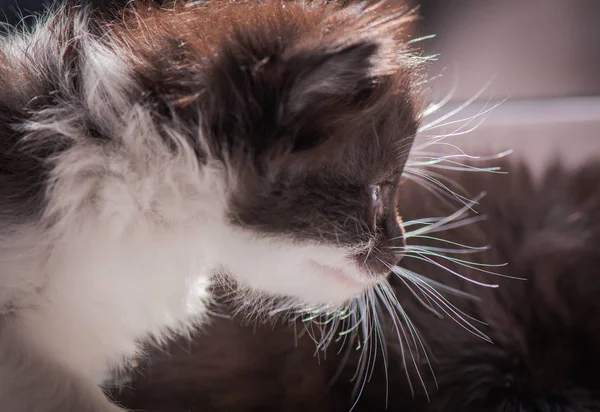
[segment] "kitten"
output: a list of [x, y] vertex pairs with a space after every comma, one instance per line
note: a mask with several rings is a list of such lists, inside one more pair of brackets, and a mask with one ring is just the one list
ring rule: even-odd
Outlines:
[[[401, 349], [396, 328], [389, 313], [379, 322], [386, 335], [387, 356], [384, 363], [380, 344], [377, 352], [369, 352], [369, 345], [348, 354], [334, 346], [316, 359], [312, 340], [305, 334], [295, 343], [295, 330], [286, 325], [241, 326], [239, 318], [218, 320], [190, 345], [174, 344], [166, 354], [157, 354], [139, 369], [127, 391], [116, 393], [127, 406], [151, 412], [341, 411], [352, 411], [445, 412], [591, 412], [600, 410], [600, 379], [596, 371], [600, 368], [600, 312], [598, 267], [600, 259], [600, 160], [573, 172], [556, 165], [548, 170], [543, 180], [537, 184], [523, 165], [505, 163], [503, 168], [509, 175], [444, 171], [440, 181], [453, 181], [471, 195], [486, 189], [487, 194], [474, 208], [472, 223], [408, 242], [418, 243], [422, 252], [437, 251], [447, 257], [420, 253], [449, 270], [421, 259], [409, 259], [409, 252], [401, 265], [407, 272], [391, 279], [397, 297], [407, 314], [403, 324], [406, 341]], [[447, 216], [453, 208], [412, 181], [402, 184], [400, 202], [407, 223], [432, 216]], [[374, 360], [375, 367], [355, 376], [365, 357]], [[352, 397], [356, 382], [363, 389], [355, 406]], [[474, 284], [466, 278], [500, 286], [492, 289]], [[420, 342], [409, 330], [407, 318], [419, 333]], [[466, 253], [468, 248], [484, 245], [490, 247]], [[504, 278], [478, 269], [524, 279]], [[305, 327], [299, 321], [296, 331]]]
[[390, 267], [399, 261], [404, 240], [396, 209], [398, 182], [419, 122], [419, 58], [413, 58], [402, 41], [402, 30], [412, 17], [392, 4], [358, 5], [345, 8], [317, 3], [268, 1], [239, 3], [217, 1], [164, 8], [140, 6], [111, 23], [91, 20], [85, 10], [64, 6], [40, 19], [31, 32], [15, 30], [0, 39], [0, 261], [0, 410], [14, 412], [79, 411], [102, 412], [122, 410], [107, 400], [97, 385], [140, 354], [144, 341], [163, 342], [173, 334], [188, 334], [205, 319], [210, 295], [207, 286], [217, 274], [233, 277], [248, 300], [256, 295], [286, 296], [286, 307], [332, 312], [377, 282], [385, 282]]

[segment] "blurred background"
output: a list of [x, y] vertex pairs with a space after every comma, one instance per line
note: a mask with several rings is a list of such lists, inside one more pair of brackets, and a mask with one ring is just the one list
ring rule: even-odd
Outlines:
[[[431, 96], [439, 100], [453, 90], [452, 97], [446, 111], [452, 110], [482, 91], [474, 104], [461, 112], [455, 119], [466, 119], [494, 107], [487, 115], [477, 118], [457, 134], [478, 126], [473, 132], [449, 138], [460, 147], [484, 154], [491, 154], [507, 149], [514, 149], [513, 156], [524, 158], [538, 170], [549, 160], [558, 157], [571, 167], [590, 157], [600, 158], [600, 0], [426, 0], [421, 2], [422, 21], [418, 35], [436, 34], [435, 38], [421, 42], [428, 54], [440, 54], [430, 69], [430, 76], [442, 75], [431, 83]], [[429, 134], [452, 133], [462, 125], [458, 124]]]
[[[433, 124], [432, 129], [422, 132], [424, 139], [451, 134], [445, 140], [473, 153], [485, 155], [513, 149], [513, 156], [523, 158], [538, 170], [549, 160], [558, 157], [572, 167], [590, 157], [600, 157], [600, 0], [407, 0], [410, 5], [420, 5], [421, 18], [413, 32], [413, 38], [428, 37], [413, 44], [424, 48], [424, 55], [433, 56], [429, 68], [430, 101], [447, 101], [439, 111], [425, 119], [425, 124]], [[0, 0], [0, 21], [14, 24], [20, 17], [43, 9], [45, 3], [38, 0]], [[94, 7], [107, 11], [117, 9], [126, 0], [89, 0]], [[444, 121], [434, 122], [459, 108], [463, 109]]]

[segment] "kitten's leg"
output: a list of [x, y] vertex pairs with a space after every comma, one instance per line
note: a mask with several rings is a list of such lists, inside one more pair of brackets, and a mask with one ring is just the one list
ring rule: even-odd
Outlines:
[[46, 359], [35, 350], [33, 346], [19, 337], [17, 325], [18, 320], [5, 320], [0, 323], [0, 411], [21, 412], [124, 412], [124, 410], [111, 403], [106, 397], [100, 388], [92, 382], [78, 377], [51, 361]]

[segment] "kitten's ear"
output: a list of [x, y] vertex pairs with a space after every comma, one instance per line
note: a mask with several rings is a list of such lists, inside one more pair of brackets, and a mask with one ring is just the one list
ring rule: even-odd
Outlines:
[[303, 51], [286, 62], [296, 73], [292, 73], [291, 85], [288, 97], [289, 113], [298, 113], [314, 104], [318, 104], [324, 98], [334, 98], [347, 97], [357, 92], [361, 87], [365, 88], [365, 81], [371, 77], [374, 81], [375, 74], [373, 66], [373, 60], [380, 46], [372, 41], [363, 41], [352, 44], [345, 45], [335, 50], [325, 50]]
[[318, 145], [328, 137], [326, 123], [333, 125], [345, 118], [363, 115], [389, 92], [390, 77], [398, 63], [390, 64], [389, 43], [371, 38], [367, 38], [345, 43], [326, 46], [318, 45], [293, 51], [291, 56], [284, 56], [284, 65], [288, 68], [286, 81], [287, 87], [283, 94], [281, 113], [281, 124], [295, 132], [293, 147], [295, 151], [309, 149]]

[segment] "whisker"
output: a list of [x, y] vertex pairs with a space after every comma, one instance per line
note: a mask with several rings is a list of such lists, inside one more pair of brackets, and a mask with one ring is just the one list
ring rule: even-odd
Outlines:
[[[451, 170], [471, 172], [484, 172], [493, 173], [506, 174], [506, 172], [502, 171], [500, 167], [487, 167], [483, 168], [458, 162], [448, 159], [432, 159], [429, 164], [423, 164], [421, 165], [427, 168], [434, 168], [446, 170]], [[414, 168], [409, 168], [409, 171], [414, 171]], [[428, 173], [430, 172], [428, 169]]]
[[425, 233], [431, 234], [458, 228], [482, 221], [488, 218], [485, 216], [473, 216], [475, 217], [466, 218], [458, 220], [457, 221], [448, 223], [442, 226], [437, 227], [437, 228], [425, 231]]
[[[390, 314], [394, 330], [401, 348], [401, 355], [404, 362], [406, 360], [404, 344], [401, 342], [405, 341], [407, 344], [407, 348], [410, 354], [412, 359], [414, 359], [407, 335], [405, 330], [396, 312], [379, 288], [376, 288], [376, 292], [382, 302]], [[408, 370], [407, 365], [404, 363], [405, 372], [412, 396], [415, 394], [413, 385]]]
[[[407, 246], [406, 251], [409, 252], [413, 252], [420, 256], [424, 256], [425, 255], [438, 257], [449, 260], [455, 263], [461, 264], [472, 269], [476, 269], [476, 267], [505, 267], [507, 263], [496, 264], [488, 263], [473, 262], [453, 257], [448, 256], [431, 249], [427, 249], [427, 247]], [[476, 251], [467, 250], [468, 253], [473, 253]]]
[[[490, 102], [489, 100], [480, 108], [478, 112], [471, 116], [464, 118], [450, 121], [440, 124], [438, 124], [423, 130], [419, 130], [419, 132], [433, 130], [449, 126], [454, 124], [465, 123], [462, 127], [474, 120], [478, 118], [483, 116], [485, 121], [489, 115], [493, 111], [508, 100], [508, 97], [494, 104], [492, 107], [487, 108], [487, 106]], [[466, 105], [463, 109], [467, 107]]]
[[[395, 295], [387, 284], [383, 284], [376, 290], [380, 297], [380, 299], [391, 313], [399, 313], [407, 326], [412, 341], [418, 356], [418, 349], [420, 346], [426, 359], [430, 366], [431, 366], [424, 346], [418, 332], [410, 320], [405, 311], [398, 301]], [[403, 327], [402, 329], [403, 333], [406, 340], [411, 359], [416, 373], [427, 398], [429, 401], [429, 394], [421, 372], [416, 360], [415, 355], [408, 340], [408, 337]], [[396, 316], [398, 324], [402, 327], [402, 323]], [[431, 368], [432, 374], [434, 370]]]
[[414, 246], [408, 246], [404, 248], [407, 252], [414, 251], [424, 251], [436, 253], [461, 254], [471, 254], [481, 252], [489, 249], [489, 247], [473, 248], [466, 249], [444, 248], [428, 246], [412, 247]]
[[451, 205], [450, 200], [455, 200], [451, 194], [443, 190], [434, 184], [419, 176], [413, 175], [407, 172], [404, 175], [407, 179], [414, 182], [418, 184], [440, 201], [449, 206]]
[[[403, 225], [404, 228], [415, 225], [420, 225], [433, 223], [438, 222], [441, 220], [445, 219], [447, 217], [430, 217], [428, 218], [421, 218], [408, 221], [404, 222]], [[421, 237], [419, 236], [414, 236], [417, 237]]]
[[452, 86], [449, 92], [438, 102], [429, 104], [421, 114], [421, 118], [425, 118], [435, 113], [439, 110], [443, 108], [452, 99], [455, 94], [459, 84], [455, 81]]
[[454, 109], [442, 116], [422, 126], [418, 130], [418, 132], [426, 131], [452, 117], [471, 105], [475, 101], [484, 93], [491, 84], [493, 79], [489, 81], [478, 91], [469, 99]]
[[457, 193], [451, 189], [446, 185], [439, 180], [429, 174], [422, 172], [414, 170], [408, 171], [408, 175], [416, 175], [423, 178], [428, 181], [442, 189], [463, 204], [466, 205], [469, 199], [464, 196]]
[[[363, 343], [362, 349], [359, 359], [359, 365], [351, 381], [356, 381], [356, 385], [353, 392], [353, 397], [357, 397], [350, 410], [351, 411], [355, 408], [370, 376], [375, 365], [376, 347], [372, 347], [376, 340], [371, 338], [371, 333], [373, 333], [373, 328], [371, 318], [373, 314], [374, 303], [371, 296], [372, 292], [369, 288], [364, 295], [366, 301], [364, 306], [361, 310], [366, 321], [362, 323]], [[363, 299], [359, 303], [363, 303]]]
[[[419, 135], [420, 139], [428, 139], [423, 143], [419, 145], [414, 149], [418, 150], [435, 145], [448, 138], [466, 135], [478, 129], [487, 119], [489, 112], [494, 108], [483, 111], [487, 105], [487, 103], [483, 107], [480, 112], [468, 118], [445, 123], [431, 128], [430, 130], [437, 128], [450, 126], [450, 124], [463, 122], [464, 123], [450, 133], [446, 133], [439, 135]], [[478, 119], [478, 121], [475, 125], [463, 131], [471, 122]], [[429, 140], [433, 139], [433, 141]]]
[[[469, 191], [463, 186], [455, 180], [441, 173], [434, 171], [429, 169], [434, 168], [439, 168], [435, 165], [427, 168], [425, 173], [433, 177], [442, 182], [445, 182], [448, 186], [452, 186], [465, 195], [469, 194]], [[496, 170], [489, 170], [490, 172], [494, 172]]]
[[[402, 313], [405, 320], [411, 329], [413, 330], [421, 348], [423, 355], [429, 367], [430, 371], [435, 383], [436, 387], [438, 387], [437, 379], [428, 355], [424, 344], [421, 338], [420, 334], [410, 319], [405, 311], [403, 309]], [[401, 306], [397, 298], [390, 285], [386, 282], [382, 287], [382, 288], [387, 295], [391, 302], [395, 305]], [[428, 400], [429, 398], [426, 388], [422, 380], [423, 387], [426, 393]]]
[[[419, 281], [427, 284], [432, 287], [437, 288], [446, 292], [450, 294], [469, 299], [479, 301], [480, 298], [467, 292], [451, 287], [426, 277], [408, 269], [397, 267], [403, 271], [403, 275], [408, 274], [412, 278], [418, 279]], [[398, 273], [393, 272], [397, 275]]]
[[[406, 287], [420, 304], [440, 319], [444, 317], [433, 307], [434, 303], [431, 300], [428, 295], [424, 293], [418, 287], [417, 290], [422, 293], [423, 298], [417, 294], [417, 293], [409, 283], [402, 277], [398, 276], [398, 278]], [[423, 300], [424, 297], [427, 301]]]
[[423, 292], [429, 294], [434, 300], [439, 309], [443, 311], [446, 315], [452, 319], [464, 329], [486, 341], [491, 342], [491, 339], [468, 321], [464, 318], [467, 318], [487, 326], [485, 322], [480, 321], [466, 314], [454, 305], [439, 292], [426, 282], [419, 277], [414, 277], [411, 272], [399, 267], [395, 266], [392, 271], [398, 276], [407, 280], [412, 283]]
[[[422, 252], [416, 254], [421, 258], [431, 263], [436, 262], [425, 255], [431, 255], [442, 258], [470, 269], [500, 277], [515, 280], [526, 280], [525, 278], [510, 276], [480, 268], [482, 267], [500, 267], [507, 266], [507, 263], [499, 264], [486, 264], [475, 262], [471, 262], [440, 254], [434, 254]], [[406, 256], [417, 258], [417, 256], [411, 255]]]
[[406, 42], [406, 44], [411, 44], [427, 40], [435, 38], [437, 36], [434, 34], [429, 34], [431, 35], [427, 35], [412, 39]]
[[513, 149], [508, 149], [497, 153], [492, 155], [476, 155], [468, 154], [458, 147], [459, 154], [454, 154], [440, 153], [420, 151], [413, 152], [412, 158], [426, 157], [431, 158], [440, 159], [461, 158], [465, 158], [476, 161], [485, 161], [496, 160], [500, 158], [503, 158], [513, 153]]
[[384, 371], [385, 383], [385, 409], [387, 410], [389, 403], [389, 381], [388, 362], [387, 347], [386, 342], [381, 325], [379, 320], [381, 314], [381, 310], [377, 300], [374, 301], [376, 314], [374, 318], [376, 322], [374, 324], [374, 328], [376, 332], [377, 340], [378, 341], [382, 351], [382, 359]]
[[415, 235], [414, 238], [418, 238], [427, 239], [449, 244], [467, 249], [472, 249], [486, 251], [484, 250], [489, 250], [489, 246], [473, 246], [467, 245], [452, 241], [442, 238], [432, 236], [424, 235]]
[[[443, 300], [444, 304], [447, 305], [462, 316], [473, 321], [478, 323], [484, 326], [489, 326], [489, 324], [481, 320], [475, 318], [467, 314], [463, 311], [459, 309], [438, 291], [426, 284], [421, 284], [421, 285], [427, 293], [435, 293], [439, 298]], [[480, 333], [474, 326], [467, 322], [468, 326], [473, 329]]]
[[497, 288], [500, 286], [497, 284], [491, 284], [474, 280], [463, 275], [439, 263], [432, 259], [426, 258], [428, 257], [410, 255], [406, 255], [407, 258], [412, 258], [430, 263], [441, 268], [446, 271], [464, 280], [474, 284], [480, 286], [488, 288]]
[[408, 232], [404, 236], [408, 238], [416, 235], [420, 235], [426, 233], [433, 233], [434, 230], [442, 227], [446, 224], [455, 220], [465, 214], [468, 210], [472, 210], [472, 206], [476, 204], [485, 196], [485, 192], [483, 192], [476, 197], [468, 204], [458, 210], [447, 217], [437, 222], [425, 227]]
[[492, 155], [484, 156], [478, 156], [467, 154], [457, 146], [443, 142], [445, 146], [453, 147], [460, 153], [454, 154], [419, 151], [414, 151], [407, 161], [405, 168], [410, 170], [416, 167], [430, 167], [439, 165], [441, 163], [450, 163], [452, 160], [457, 167], [463, 166], [478, 171], [484, 172], [501, 170], [500, 167], [495, 166], [489, 167], [478, 167], [471, 164], [466, 165], [454, 159], [466, 159], [478, 162], [501, 159], [513, 153], [513, 150], [506, 150]]

